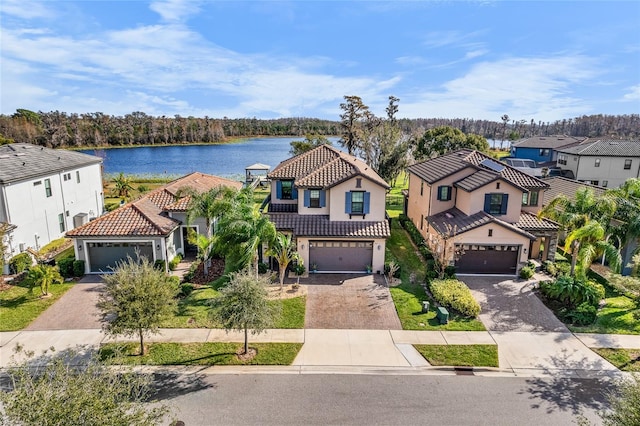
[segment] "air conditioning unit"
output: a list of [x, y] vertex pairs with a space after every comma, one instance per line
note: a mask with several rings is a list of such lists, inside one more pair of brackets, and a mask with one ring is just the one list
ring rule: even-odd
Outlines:
[[89, 222], [89, 215], [86, 213], [78, 213], [80, 214], [76, 214], [73, 218], [74, 228], [76, 228]]

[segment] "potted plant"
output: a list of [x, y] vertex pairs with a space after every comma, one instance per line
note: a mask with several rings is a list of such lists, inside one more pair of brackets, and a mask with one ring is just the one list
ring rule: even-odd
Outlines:
[[318, 265], [316, 263], [312, 263], [311, 265], [311, 269], [312, 273], [316, 273], [318, 269]]
[[372, 272], [372, 266], [370, 265], [366, 265], [366, 270], [367, 274], [371, 274]]

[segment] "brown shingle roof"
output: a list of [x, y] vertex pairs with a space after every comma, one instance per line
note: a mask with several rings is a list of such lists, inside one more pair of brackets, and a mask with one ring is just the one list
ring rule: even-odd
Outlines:
[[[444, 178], [467, 168], [471, 168], [477, 170], [482, 170], [484, 173], [478, 176], [487, 181], [489, 175], [499, 176], [508, 182], [517, 187], [525, 189], [540, 189], [548, 187], [545, 183], [539, 179], [526, 174], [506, 164], [478, 151], [465, 149], [453, 152], [410, 166], [408, 170], [430, 184], [432, 184]], [[501, 171], [494, 171], [480, 164], [488, 159], [503, 166]], [[474, 185], [468, 185], [471, 189]]]
[[483, 211], [478, 212], [472, 215], [468, 216], [456, 208], [454, 208], [425, 218], [431, 226], [441, 235], [448, 237], [453, 236], [455, 230], [456, 235], [461, 234], [489, 223], [493, 223], [506, 228], [514, 232], [525, 236], [530, 239], [534, 240], [537, 238], [528, 232], [513, 225], [498, 219], [491, 215]]
[[478, 188], [496, 180], [500, 177], [497, 173], [491, 173], [484, 170], [480, 170], [468, 176], [461, 180], [457, 181], [454, 185], [468, 192], [470, 192]]
[[197, 191], [207, 191], [221, 185], [231, 186], [238, 189], [242, 188], [242, 183], [214, 176], [196, 172], [176, 180], [151, 192], [140, 199], [125, 205], [82, 226], [76, 228], [66, 233], [66, 237], [107, 236], [158, 236], [167, 235], [181, 223], [167, 216], [165, 212], [169, 209], [173, 211], [186, 211], [187, 207], [184, 198], [176, 201], [176, 195], [181, 188], [189, 187]]
[[559, 229], [559, 225], [557, 223], [545, 218], [539, 218], [535, 215], [527, 212], [521, 212], [521, 214], [518, 222], [514, 224], [517, 227], [526, 231], [540, 231], [549, 230], [556, 231]]
[[269, 217], [278, 230], [291, 230], [296, 236], [317, 237], [350, 238], [386, 238], [390, 236], [390, 229], [387, 221], [329, 221], [329, 215], [303, 215], [280, 213], [271, 213]]
[[352, 177], [362, 176], [386, 188], [390, 187], [370, 166], [355, 157], [351, 156], [328, 145], [322, 145], [312, 150], [286, 160], [282, 162], [267, 176], [271, 179], [293, 179], [296, 187], [318, 187], [326, 189], [336, 185]]
[[544, 192], [542, 203], [543, 206], [548, 205], [554, 198], [560, 194], [564, 194], [572, 200], [576, 193], [579, 189], [590, 188], [596, 197], [602, 196], [606, 190], [605, 188], [562, 177], [553, 177], [545, 179], [545, 181], [550, 187]]

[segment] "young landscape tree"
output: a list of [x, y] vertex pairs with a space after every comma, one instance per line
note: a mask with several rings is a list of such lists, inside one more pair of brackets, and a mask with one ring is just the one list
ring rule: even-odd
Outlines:
[[282, 291], [287, 269], [290, 263], [301, 258], [299, 255], [294, 244], [293, 244], [291, 235], [286, 235], [281, 233], [277, 233], [276, 237], [267, 254], [274, 257], [278, 263], [279, 271], [280, 289]]
[[131, 177], [125, 175], [121, 171], [118, 176], [113, 178], [112, 181], [114, 185], [114, 194], [124, 200], [129, 200], [131, 193], [134, 189], [132, 185], [132, 181]]
[[104, 275], [105, 289], [101, 294], [97, 305], [101, 311], [101, 317], [104, 322], [103, 328], [108, 335], [138, 336], [140, 344], [140, 355], [144, 355], [144, 336], [158, 333], [161, 323], [175, 311], [177, 305], [178, 283], [163, 271], [154, 268], [146, 257], [139, 257], [135, 259], [128, 257], [125, 261], [119, 263], [112, 274]]
[[39, 286], [43, 296], [47, 296], [49, 293], [49, 287], [53, 284], [60, 284], [65, 281], [59, 272], [57, 267], [44, 264], [38, 264], [29, 268], [26, 279], [29, 285], [31, 291], [35, 285]]
[[229, 274], [230, 280], [228, 284], [220, 289], [220, 296], [214, 299], [212, 303], [211, 315], [213, 319], [221, 323], [226, 331], [235, 330], [244, 332], [244, 343], [243, 354], [248, 354], [249, 350], [248, 341], [248, 333], [250, 328], [252, 334], [259, 334], [272, 324], [278, 312], [276, 306], [268, 302], [268, 293], [266, 287], [269, 283], [268, 278], [264, 276], [256, 276], [249, 268]]
[[64, 425], [78, 425], [93, 426], [116, 425], [149, 426], [162, 424], [169, 410], [167, 406], [151, 399], [151, 376], [146, 373], [123, 369], [114, 369], [104, 365], [98, 360], [96, 355], [84, 360], [81, 368], [69, 361], [80, 355], [72, 350], [53, 355], [46, 363], [32, 364], [28, 358], [24, 363], [11, 365], [5, 371], [6, 381], [0, 393], [0, 424], [31, 426]]

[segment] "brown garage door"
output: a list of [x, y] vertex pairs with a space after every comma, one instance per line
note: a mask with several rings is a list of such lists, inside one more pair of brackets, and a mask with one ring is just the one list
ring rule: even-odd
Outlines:
[[463, 252], [456, 264], [456, 273], [462, 273], [489, 274], [516, 274], [520, 246], [516, 245], [463, 245]]
[[364, 272], [367, 266], [370, 266], [372, 262], [373, 246], [373, 241], [310, 241], [310, 266], [316, 264], [319, 272], [327, 271], [350, 272]]

